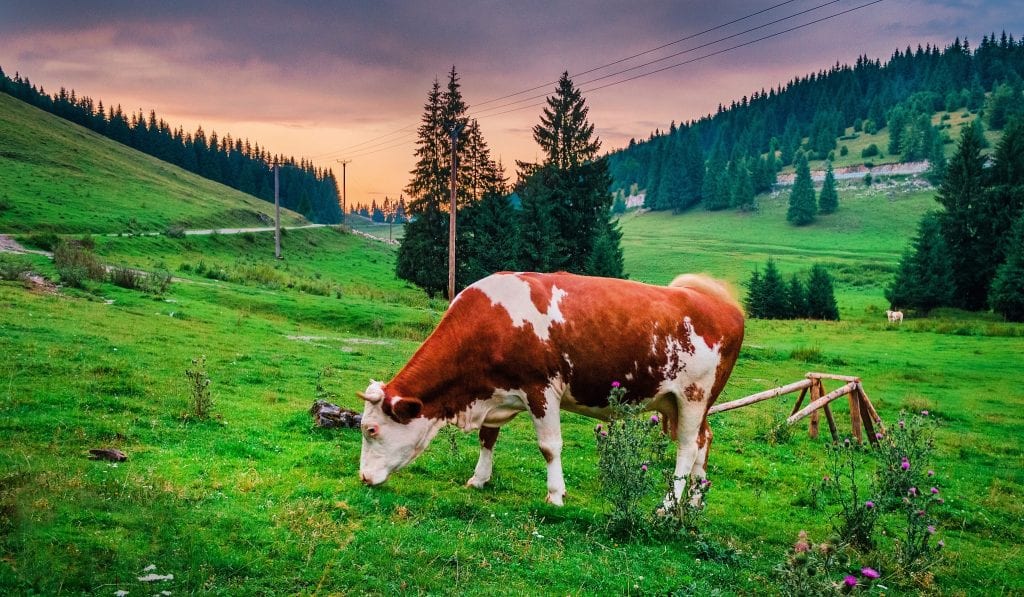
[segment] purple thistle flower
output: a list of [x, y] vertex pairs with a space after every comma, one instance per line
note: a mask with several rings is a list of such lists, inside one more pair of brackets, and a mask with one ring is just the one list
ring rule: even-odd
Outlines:
[[938, 488], [936, 487], [931, 487], [930, 492], [934, 495], [938, 494], [939, 492]]
[[861, 574], [865, 577], [871, 579], [876, 579], [880, 577], [879, 572], [872, 568], [868, 567], [861, 568]]
[[844, 441], [845, 445], [847, 446], [851, 445], [849, 444], [851, 443], [849, 438], [846, 438]]
[[875, 503], [873, 501], [869, 500], [864, 503], [865, 508], [869, 509], [873, 509], [875, 507]]
[[930, 477], [934, 476], [935, 474], [936, 473], [932, 470], [928, 470], [927, 472], [927, 476]]
[[909, 495], [916, 497], [918, 495], [918, 491], [916, 487], [910, 487], [908, 491]]
[[945, 545], [945, 541], [940, 539], [937, 544], [937, 545], [939, 548], [943, 548]]
[[619, 388], [621, 385], [619, 381], [613, 381], [611, 385], [613, 389], [614, 388]]
[[656, 424], [660, 422], [659, 415], [655, 414], [651, 416], [650, 420], [651, 424]]
[[702, 479], [700, 485], [704, 488], [710, 487], [712, 483], [710, 480], [705, 478], [706, 479]]
[[595, 433], [600, 433], [602, 430], [602, 426], [601, 424], [597, 424], [594, 429]]
[[601, 437], [607, 437], [608, 435], [609, 434], [605, 431], [603, 431], [600, 433]]
[[926, 513], [925, 512], [924, 510], [917, 510], [916, 513], [916, 515], [920, 517], [924, 517]]
[[905, 459], [901, 462], [900, 468], [904, 471], [906, 471], [910, 469], [910, 464], [909, 460]]
[[641, 467], [641, 470], [645, 472], [648, 470], [648, 466], [645, 464], [644, 463]]
[[922, 416], [929, 416], [929, 411], [927, 410], [922, 410], [921, 413]]
[[883, 435], [881, 432], [877, 432], [875, 435], [875, 437], [878, 441], [879, 440], [883, 439], [884, 436]]
[[857, 578], [851, 575], [846, 575], [843, 581], [846, 587], [851, 588], [856, 586], [858, 582]]
[[927, 532], [930, 534], [935, 534], [936, 530], [936, 527], [933, 525], [929, 525], [927, 528]]
[[898, 423], [901, 429], [905, 427], [905, 421], [901, 420]]

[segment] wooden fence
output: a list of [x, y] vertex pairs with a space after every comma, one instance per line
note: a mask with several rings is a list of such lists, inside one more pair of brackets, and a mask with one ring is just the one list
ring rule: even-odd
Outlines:
[[[809, 433], [812, 438], [817, 438], [819, 434], [820, 413], [824, 412], [833, 441], [839, 441], [839, 435], [834, 415], [829, 404], [843, 396], [848, 396], [850, 407], [851, 429], [854, 438], [859, 442], [863, 442], [865, 432], [869, 441], [877, 444], [876, 427], [884, 434], [884, 426], [872, 403], [865, 392], [859, 377], [813, 372], [808, 372], [803, 380], [754, 394], [725, 403], [715, 405], [709, 410], [709, 414], [724, 412], [799, 391], [800, 393], [787, 420], [788, 424], [792, 425], [805, 418], [810, 417]], [[826, 393], [822, 379], [843, 382], [841, 387]], [[810, 401], [803, 407], [804, 400], [810, 393]]]

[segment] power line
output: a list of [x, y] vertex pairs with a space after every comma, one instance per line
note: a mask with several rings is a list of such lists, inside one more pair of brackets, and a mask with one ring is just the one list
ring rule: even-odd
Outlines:
[[[756, 16], [798, 0], [787, 0], [764, 9], [702, 31], [627, 57], [596, 67], [570, 75], [573, 78], [584, 75], [640, 57], [711, 32]], [[481, 102], [475, 105], [480, 106], [484, 105], [547, 87], [558, 82], [552, 81], [534, 87]]]
[[[840, 0], [831, 0], [816, 6], [770, 22], [687, 49], [631, 67], [578, 83], [580, 87], [587, 84], [611, 78], [621, 74], [634, 71], [666, 60], [720, 43], [724, 41], [738, 37], [757, 30], [762, 29], [836, 3]], [[535, 100], [549, 95], [545, 94], [533, 96], [483, 110], [484, 112], [512, 106], [518, 103]]]
[[[691, 59], [617, 81], [587, 89], [580, 89], [584, 94], [632, 81], [668, 70], [700, 61], [730, 51], [744, 47], [800, 29], [880, 3], [885, 0], [874, 0], [865, 4], [774, 33], [746, 42]], [[525, 109], [542, 106], [546, 102], [537, 102], [537, 103], [521, 106], [500, 112], [478, 116], [480, 119], [509, 113]], [[587, 82], [595, 82], [606, 77], [602, 77]], [[538, 96], [529, 99], [537, 99], [544, 96]], [[514, 102], [510, 105], [521, 102]]]

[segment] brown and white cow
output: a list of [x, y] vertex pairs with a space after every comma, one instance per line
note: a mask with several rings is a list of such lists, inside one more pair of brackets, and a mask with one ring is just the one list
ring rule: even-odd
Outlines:
[[[712, 435], [706, 421], [707, 412], [723, 388], [736, 362], [744, 332], [743, 312], [723, 284], [702, 275], [682, 275], [666, 288], [631, 281], [580, 276], [566, 273], [497, 273], [470, 285], [457, 296], [435, 330], [392, 381], [371, 383], [361, 397], [365, 400], [360, 476], [365, 483], [376, 486], [417, 457], [445, 424], [454, 424], [464, 431], [479, 430], [481, 453], [469, 486], [481, 488], [491, 479], [493, 450], [500, 428], [521, 412], [528, 412], [537, 432], [540, 449], [547, 462], [547, 501], [561, 506], [565, 492], [561, 460], [560, 409], [604, 419], [609, 415], [608, 396], [613, 380], [627, 388], [627, 400], [646, 402], [649, 409], [661, 412], [677, 441], [676, 479], [692, 474], [703, 479]], [[683, 481], [675, 482], [676, 499], [682, 495]]]

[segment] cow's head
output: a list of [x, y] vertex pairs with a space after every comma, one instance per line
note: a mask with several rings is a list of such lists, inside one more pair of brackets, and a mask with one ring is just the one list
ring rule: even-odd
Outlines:
[[445, 420], [422, 417], [422, 401], [412, 397], [389, 396], [384, 384], [373, 380], [365, 392], [358, 394], [366, 402], [361, 425], [363, 437], [360, 464], [360, 478], [369, 485], [384, 483], [391, 473], [407, 465], [422, 452], [444, 424]]

